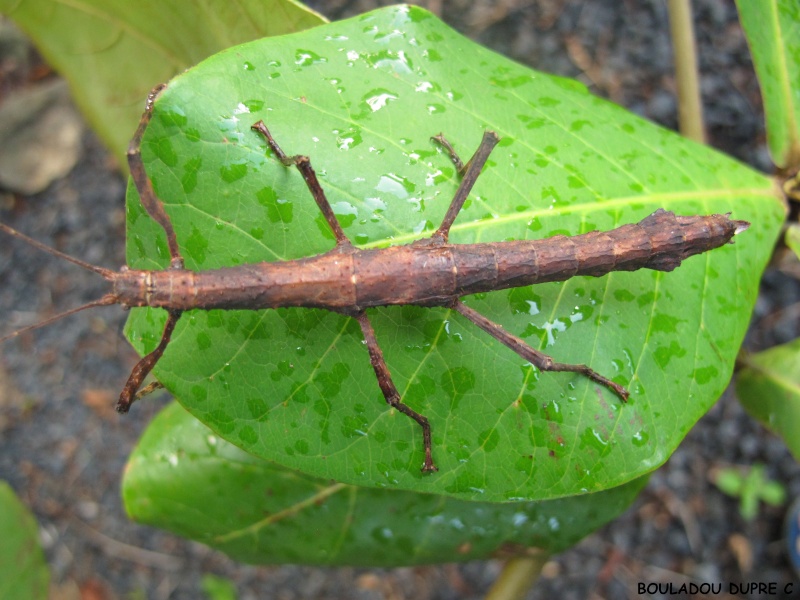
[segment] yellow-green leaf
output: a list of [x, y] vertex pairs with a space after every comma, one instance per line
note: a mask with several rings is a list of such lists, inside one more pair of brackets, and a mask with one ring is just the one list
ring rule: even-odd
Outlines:
[[300, 31], [323, 23], [325, 19], [295, 0], [241, 0], [237, 2], [187, 2], [179, 0], [86, 0], [79, 2], [65, 2], [54, 0], [0, 0], [0, 12], [12, 18], [34, 41], [37, 47], [50, 64], [69, 81], [75, 99], [94, 128], [123, 163], [125, 150], [142, 110], [144, 99], [150, 89], [215, 53], [236, 44], [255, 39]]

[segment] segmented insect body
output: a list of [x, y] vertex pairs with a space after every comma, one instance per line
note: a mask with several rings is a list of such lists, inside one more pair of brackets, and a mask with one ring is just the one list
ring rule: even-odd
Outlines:
[[289, 307], [320, 308], [353, 315], [367, 308], [392, 305], [450, 306], [461, 296], [546, 282], [561, 281], [577, 276], [601, 276], [613, 271], [648, 269], [671, 271], [689, 256], [717, 247], [729, 240], [736, 223], [725, 216], [683, 217], [660, 209], [638, 223], [625, 225], [607, 232], [595, 231], [576, 236], [558, 236], [540, 240], [471, 244], [452, 244], [423, 240], [407, 245], [365, 250], [349, 246], [308, 258], [278, 262], [264, 262], [197, 272], [180, 269], [159, 271], [126, 271], [115, 276], [113, 293], [125, 306], [176, 309], [255, 309]]
[[[151, 117], [155, 99], [164, 86], [157, 87], [148, 97], [146, 108], [128, 152], [131, 174], [147, 213], [165, 230], [171, 259], [169, 268], [161, 272], [124, 269], [117, 272], [91, 265], [47, 247], [0, 223], [0, 229], [51, 253], [98, 273], [111, 283], [112, 291], [95, 301], [41, 323], [37, 327], [91, 306], [110, 305], [162, 307], [169, 314], [158, 346], [136, 364], [120, 395], [116, 410], [127, 413], [144, 380], [166, 350], [182, 312], [195, 309], [257, 309], [287, 307], [322, 308], [355, 317], [361, 327], [376, 377], [387, 403], [418, 423], [423, 432], [423, 472], [436, 471], [432, 448], [431, 427], [427, 418], [403, 403], [394, 383], [365, 309], [398, 304], [450, 307], [541, 370], [579, 373], [611, 391], [625, 402], [629, 391], [586, 366], [556, 362], [460, 301], [461, 296], [551, 281], [563, 281], [577, 275], [601, 276], [611, 271], [649, 269], [672, 271], [687, 257], [722, 246], [750, 225], [724, 215], [678, 216], [661, 209], [639, 222], [605, 232], [595, 231], [575, 236], [557, 236], [541, 240], [456, 245], [448, 243], [449, 231], [498, 140], [496, 133], [487, 130], [476, 152], [465, 165], [442, 134], [432, 138], [447, 150], [463, 178], [439, 228], [431, 237], [408, 245], [379, 249], [358, 249], [345, 235], [306, 156], [287, 156], [261, 121], [252, 126], [284, 165], [298, 168], [336, 240], [335, 248], [321, 255], [291, 261], [251, 264], [198, 272], [185, 269], [175, 231], [145, 171], [140, 154], [141, 139]], [[0, 339], [11, 338], [27, 328]]]

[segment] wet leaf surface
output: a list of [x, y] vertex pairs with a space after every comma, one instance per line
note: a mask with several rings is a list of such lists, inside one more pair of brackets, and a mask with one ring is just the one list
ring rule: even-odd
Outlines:
[[[459, 182], [453, 165], [428, 137], [443, 131], [466, 159], [475, 149], [485, 128], [495, 129], [502, 138], [453, 228], [450, 242], [467, 243], [537, 238], [607, 229], [639, 220], [661, 207], [683, 214], [730, 212], [754, 225], [732, 245], [691, 259], [673, 273], [639, 271], [496, 292], [466, 299], [468, 304], [560, 361], [586, 364], [631, 389], [629, 404], [576, 375], [540, 373], [450, 310], [407, 307], [377, 309], [369, 313], [393, 376], [405, 402], [431, 419], [438, 474], [423, 477], [421, 434], [415, 422], [385, 406], [355, 320], [309, 309], [192, 312], [184, 316], [155, 374], [191, 412], [223, 438], [260, 457], [312, 475], [350, 484], [421, 491], [489, 501], [546, 499], [606, 489], [634, 479], [660, 465], [726, 386], [756, 297], [757, 283], [784, 214], [770, 181], [745, 166], [647, 122], [589, 94], [581, 84], [529, 70], [468, 41], [420, 8], [392, 7], [301, 33], [228, 49], [174, 80], [159, 100], [142, 151], [155, 186], [173, 220], [189, 268], [197, 269], [310, 256], [332, 248], [332, 237], [299, 174], [275, 161], [249, 125], [263, 118], [287, 153], [309, 154], [346, 233], [363, 248], [404, 243], [427, 236], [440, 221]], [[163, 268], [168, 263], [164, 236], [129, 193], [128, 262], [134, 268]], [[165, 318], [158, 310], [135, 310], [127, 334], [140, 352], [154, 348]]]

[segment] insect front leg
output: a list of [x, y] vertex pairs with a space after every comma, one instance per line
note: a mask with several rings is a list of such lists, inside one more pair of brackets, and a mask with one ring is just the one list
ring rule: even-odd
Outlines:
[[127, 155], [131, 175], [140, 197], [141, 202], [148, 213], [165, 231], [171, 259], [171, 269], [182, 269], [184, 265], [184, 260], [180, 253], [175, 232], [170, 219], [161, 202], [156, 195], [151, 182], [144, 168], [141, 156], [141, 143], [144, 132], [151, 119], [155, 101], [159, 94], [167, 87], [164, 83], [153, 89], [148, 96], [145, 109], [136, 132], [129, 145]]
[[430, 425], [427, 418], [401, 402], [401, 398], [391, 378], [389, 370], [377, 341], [374, 330], [365, 312], [363, 310], [354, 315], [360, 325], [369, 351], [371, 363], [376, 375], [379, 385], [388, 404], [411, 418], [419, 424], [423, 431], [424, 461], [421, 472], [434, 472], [439, 470], [434, 463], [432, 456], [432, 442]]
[[[141, 156], [141, 143], [145, 130], [151, 119], [155, 101], [160, 93], [167, 87], [164, 83], [153, 89], [148, 96], [144, 112], [140, 120], [139, 125], [128, 147], [127, 156], [131, 175], [143, 206], [148, 213], [165, 231], [170, 255], [170, 269], [184, 270], [184, 260], [180, 252], [175, 231], [162, 203], [156, 194], [144, 167]], [[159, 344], [153, 351], [141, 359], [134, 367], [121, 393], [115, 409], [121, 413], [127, 413], [134, 401], [141, 396], [137, 393], [142, 383], [161, 357], [168, 346], [172, 334], [182, 311], [178, 310], [168, 310], [169, 315]]]
[[625, 403], [630, 394], [626, 388], [604, 377], [585, 365], [580, 365], [554, 362], [551, 357], [531, 347], [522, 340], [506, 331], [499, 325], [493, 322], [458, 300], [453, 305], [454, 309], [486, 332], [542, 371], [567, 372], [573, 372], [578, 373], [605, 387], [614, 393]]
[[168, 345], [172, 334], [177, 323], [183, 311], [177, 310], [168, 310], [169, 315], [160, 341], [158, 345], [154, 350], [139, 361], [132, 371], [120, 395], [116, 408], [117, 412], [122, 413], [127, 413], [132, 403], [140, 397], [137, 393], [142, 383], [161, 357]]
[[287, 156], [276, 142], [263, 121], [259, 121], [250, 127], [264, 136], [269, 146], [284, 166], [295, 165], [302, 175], [310, 191], [336, 239], [337, 247], [348, 247], [352, 245], [338, 221], [318, 179], [308, 157], [303, 155]]
[[484, 165], [490, 154], [500, 139], [494, 131], [488, 130], [484, 132], [482, 140], [478, 148], [465, 166], [451, 144], [440, 134], [431, 138], [445, 148], [450, 155], [459, 173], [463, 173], [463, 177], [439, 228], [430, 238], [435, 241], [441, 243], [447, 243], [450, 227], [461, 210]]

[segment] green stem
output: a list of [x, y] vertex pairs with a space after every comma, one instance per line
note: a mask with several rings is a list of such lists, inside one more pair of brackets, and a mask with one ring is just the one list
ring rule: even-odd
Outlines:
[[695, 141], [705, 143], [705, 134], [700, 95], [696, 43], [692, 18], [690, 0], [668, 0], [668, 6], [675, 65], [676, 82], [678, 95], [679, 128], [682, 135]]
[[514, 558], [507, 561], [500, 575], [486, 595], [485, 600], [522, 600], [538, 578], [544, 565], [550, 556], [547, 552], [542, 551], [534, 555]]

